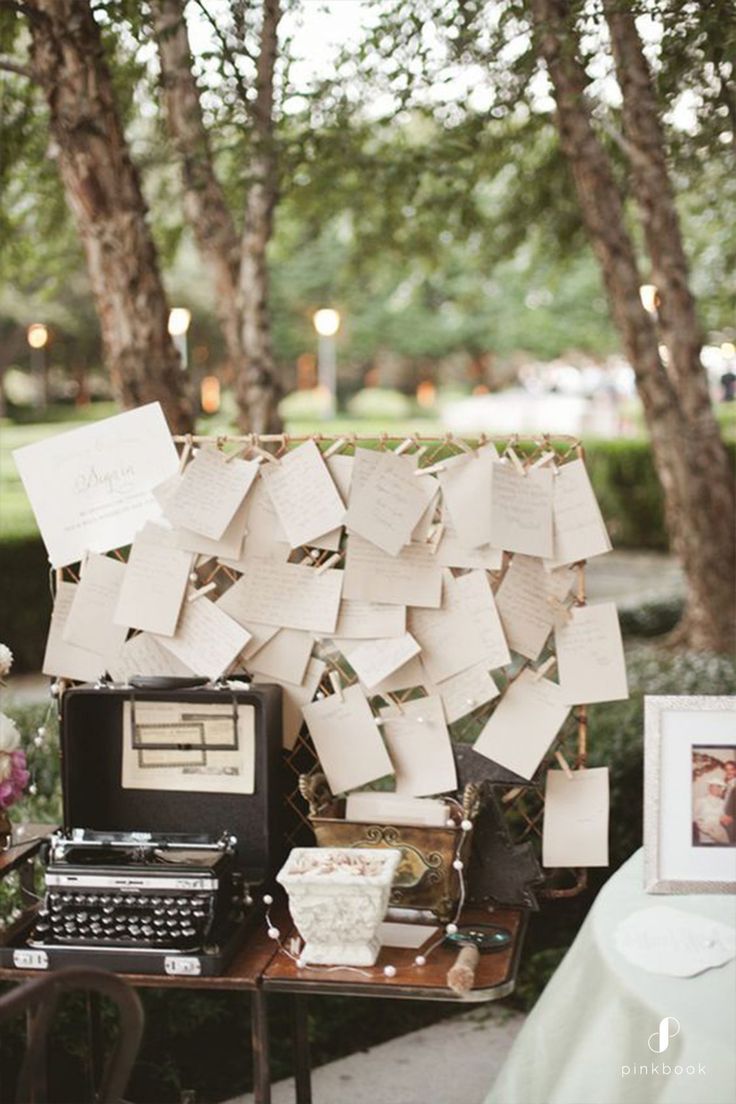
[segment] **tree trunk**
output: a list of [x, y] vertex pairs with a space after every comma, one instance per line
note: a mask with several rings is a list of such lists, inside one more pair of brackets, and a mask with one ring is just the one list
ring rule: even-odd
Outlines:
[[200, 255], [210, 270], [214, 281], [215, 307], [233, 370], [239, 371], [243, 361], [240, 314], [238, 302], [239, 241], [235, 225], [221, 185], [214, 168], [209, 138], [204, 122], [197, 84], [195, 79], [184, 10], [186, 0], [152, 0], [151, 8], [161, 71], [161, 80], [168, 127], [181, 167], [184, 195], [184, 214], [192, 229]]
[[666, 516], [673, 546], [682, 563], [688, 584], [687, 643], [696, 648], [725, 652], [730, 646], [734, 632], [733, 545], [725, 539], [720, 511], [733, 517], [733, 483], [715, 463], [711, 439], [701, 448], [699, 434], [703, 412], [695, 423], [688, 415], [692, 405], [680, 403], [679, 391], [660, 360], [655, 324], [642, 307], [639, 294], [640, 281], [633, 245], [625, 227], [623, 205], [607, 155], [596, 134], [585, 92], [587, 78], [577, 55], [577, 42], [567, 0], [530, 0], [539, 55], [545, 60], [553, 87], [561, 146], [571, 168], [584, 223], [602, 273], [613, 316], [627, 356], [634, 369], [651, 439], [655, 465], [664, 491]]
[[[734, 573], [734, 534], [736, 530], [734, 477], [729, 458], [712, 408], [707, 379], [700, 360], [702, 338], [695, 303], [688, 284], [688, 267], [673, 190], [667, 167], [665, 140], [651, 74], [632, 13], [615, 0], [604, 0], [617, 76], [623, 99], [623, 116], [626, 145], [631, 164], [633, 193], [640, 215], [652, 268], [652, 279], [659, 293], [659, 324], [669, 356], [668, 370], [673, 379], [688, 427], [688, 442], [697, 442], [698, 464], [703, 470], [701, 492], [693, 499], [684, 540], [700, 546], [697, 555], [706, 586], [718, 588], [719, 576], [723, 578], [722, 592], [716, 595], [724, 620], [735, 621], [736, 611], [729, 585]], [[703, 611], [697, 606], [688, 609], [688, 621], [694, 620], [693, 634], [713, 645], [720, 638], [727, 645], [727, 638], [703, 621]]]
[[114, 393], [125, 408], [159, 400], [173, 433], [192, 430], [192, 408], [185, 392], [185, 379], [177, 353], [168, 334], [168, 306], [159, 271], [157, 255], [146, 218], [147, 210], [136, 169], [130, 158], [97, 25], [87, 0], [30, 0], [23, 9], [28, 12], [34, 75], [44, 92], [50, 113], [50, 127], [63, 186], [85, 250], [89, 275], [100, 323], [104, 350]]
[[273, 115], [274, 71], [277, 52], [277, 31], [281, 15], [280, 0], [263, 0], [263, 16], [257, 65], [256, 94], [253, 110], [253, 152], [249, 166], [249, 181], [241, 246], [239, 289], [243, 346], [247, 361], [236, 382], [241, 429], [259, 432], [279, 432], [282, 427], [277, 407], [280, 395], [271, 341], [267, 249], [272, 230], [274, 209], [277, 196], [277, 163], [274, 138]]
[[275, 181], [276, 161], [273, 149], [273, 74], [277, 49], [276, 33], [280, 17], [279, 0], [264, 0], [255, 103], [246, 105], [254, 116], [253, 156], [250, 163], [243, 236], [239, 238], [216, 172], [193, 70], [183, 0], [153, 0], [152, 10], [161, 70], [169, 131], [182, 166], [185, 214], [193, 230], [200, 254], [214, 275], [218, 317], [234, 369], [240, 428], [247, 432], [280, 432], [282, 425], [276, 405], [280, 396], [271, 344], [268, 293], [267, 245], [270, 239], [276, 192]]

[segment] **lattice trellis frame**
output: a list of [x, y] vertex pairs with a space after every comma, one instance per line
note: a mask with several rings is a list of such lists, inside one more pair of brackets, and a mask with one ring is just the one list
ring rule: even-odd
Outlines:
[[[263, 455], [265, 463], [307, 440], [313, 440], [327, 457], [338, 452], [352, 454], [357, 446], [416, 453], [421, 468], [492, 442], [501, 454], [526, 467], [544, 461], [560, 466], [572, 458], [584, 458], [584, 447], [576, 437], [546, 434], [527, 437], [512, 435], [461, 438], [450, 433], [440, 436], [382, 434], [370, 436], [351, 434], [332, 436], [318, 433], [304, 436], [278, 435], [196, 435], [176, 436], [172, 439], [180, 448], [180, 469], [185, 466], [195, 446], [215, 447], [233, 457]], [[513, 842], [531, 841], [540, 850], [544, 807], [544, 779], [548, 768], [554, 764], [559, 752], [574, 769], [586, 766], [588, 745], [588, 718], [585, 704], [572, 708], [571, 714], [541, 764], [534, 781], [520, 785], [499, 787], [502, 805]], [[283, 799], [288, 813], [287, 843], [293, 846], [312, 834], [305, 803], [298, 789], [299, 776], [316, 768], [318, 760], [307, 730], [303, 725], [292, 748], [284, 749], [285, 790]], [[587, 885], [587, 870], [581, 869], [545, 871], [546, 879], [541, 895], [552, 899], [578, 895]], [[224, 592], [240, 577], [237, 571], [202, 555], [196, 566], [199, 585], [215, 584], [212, 597]], [[453, 739], [469, 743], [485, 723], [498, 702], [498, 698], [473, 712], [470, 722], [465, 718], [451, 727]], [[343, 687], [355, 678], [328, 648], [318, 653], [328, 663], [320, 688], [326, 695], [334, 691], [329, 675], [337, 672]], [[571, 566], [576, 574], [572, 604], [579, 606], [586, 605], [585, 560]], [[317, 568], [335, 553], [321, 550], [317, 557], [300, 548], [289, 557], [295, 562], [308, 556]], [[56, 582], [79, 580], [79, 564], [54, 571]], [[488, 572], [495, 593], [513, 556], [505, 552], [501, 570]], [[412, 690], [382, 696], [385, 701], [401, 705], [416, 693]], [[530, 664], [525, 661], [511, 671], [510, 682]], [[551, 637], [539, 663], [553, 655]], [[228, 674], [244, 673], [247, 669], [237, 661]], [[110, 554], [125, 562], [127, 549], [118, 549]], [[72, 682], [59, 680], [60, 695]]]

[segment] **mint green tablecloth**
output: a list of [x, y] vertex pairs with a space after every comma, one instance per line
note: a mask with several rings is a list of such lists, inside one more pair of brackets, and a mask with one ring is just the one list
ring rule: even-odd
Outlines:
[[[736, 898], [726, 895], [652, 896], [643, 891], [643, 854], [640, 850], [611, 878], [600, 893], [577, 938], [520, 1032], [485, 1104], [732, 1104], [736, 1099], [736, 965], [733, 959], [726, 965], [686, 979], [663, 976], [634, 967], [614, 948], [614, 933], [618, 923], [636, 910], [667, 905], [732, 925], [736, 924]], [[665, 1017], [676, 1017], [681, 1029], [662, 1054], [651, 1053], [647, 1041]]]

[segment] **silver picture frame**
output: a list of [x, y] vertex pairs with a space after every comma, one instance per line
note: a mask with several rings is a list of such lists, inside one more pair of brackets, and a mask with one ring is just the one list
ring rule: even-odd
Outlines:
[[[736, 879], [723, 880], [663, 877], [661, 868], [662, 864], [661, 830], [662, 808], [663, 758], [667, 753], [667, 740], [664, 735], [665, 719], [668, 713], [693, 713], [693, 747], [704, 741], [696, 738], [696, 714], [734, 714], [734, 723], [731, 729], [732, 738], [722, 744], [724, 748], [736, 748], [736, 696], [644, 696], [644, 867], [646, 892], [656, 894], [736, 893]], [[720, 741], [714, 741], [714, 746], [721, 746]]]

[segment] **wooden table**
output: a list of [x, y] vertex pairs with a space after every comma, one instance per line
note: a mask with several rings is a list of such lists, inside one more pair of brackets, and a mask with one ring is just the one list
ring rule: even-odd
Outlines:
[[[251, 1040], [254, 1075], [254, 1097], [256, 1104], [270, 1104], [270, 1065], [267, 1005], [269, 993], [288, 993], [293, 1001], [294, 1033], [294, 1072], [297, 1104], [310, 1104], [312, 1098], [307, 1015], [307, 997], [337, 995], [470, 1003], [488, 1002], [508, 996], [513, 990], [528, 915], [524, 910], [499, 908], [492, 911], [469, 909], [462, 914], [459, 924], [493, 923], [510, 929], [515, 937], [505, 950], [480, 956], [473, 989], [465, 997], [454, 994], [447, 986], [447, 973], [457, 957], [458, 947], [438, 946], [423, 967], [414, 965], [417, 950], [384, 947], [374, 967], [357, 969], [301, 968], [267, 936], [265, 923], [257, 923], [246, 934], [243, 944], [222, 976], [212, 977], [169, 976], [152, 974], [119, 974], [135, 988], [178, 989], [249, 992], [251, 1003]], [[39, 847], [37, 836], [49, 832], [49, 826], [28, 825], [24, 831], [29, 843], [20, 843], [0, 854], [0, 878], [16, 868], [23, 874]], [[297, 933], [283, 904], [273, 908], [273, 922], [279, 927], [285, 945]], [[22, 978], [38, 976], [38, 971], [0, 967], [0, 981], [16, 982]], [[386, 977], [383, 967], [390, 964], [396, 968], [395, 976]]]

